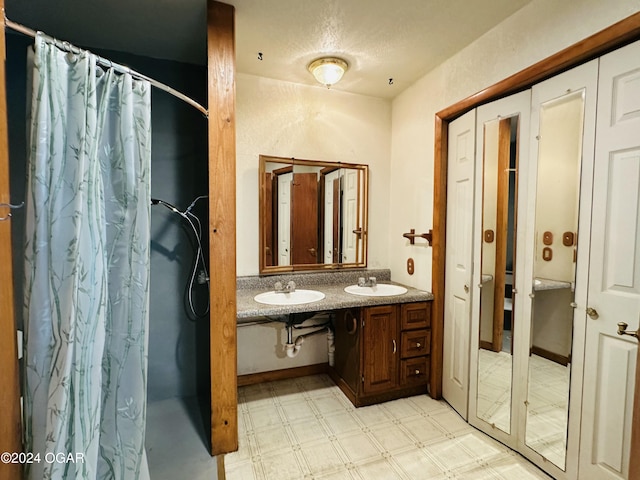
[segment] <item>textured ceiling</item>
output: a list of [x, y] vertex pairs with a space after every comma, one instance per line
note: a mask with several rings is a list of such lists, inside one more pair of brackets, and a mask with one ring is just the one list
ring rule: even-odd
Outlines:
[[[440, 63], [476, 39], [531, 0], [228, 0], [236, 9], [236, 44], [237, 70], [243, 73], [312, 85], [316, 82], [305, 68], [313, 59], [325, 55], [339, 55], [351, 65], [342, 81], [332, 88], [384, 98], [392, 98]], [[81, 46], [121, 51], [152, 57], [198, 64], [205, 64], [206, 0], [5, 0], [6, 15], [12, 20]]]

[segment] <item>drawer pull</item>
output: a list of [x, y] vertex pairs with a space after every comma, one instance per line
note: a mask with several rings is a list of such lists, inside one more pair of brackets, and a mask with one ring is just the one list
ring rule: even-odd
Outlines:
[[416, 348], [418, 348], [418, 349], [422, 347], [420, 346], [422, 346], [420, 342], [416, 342]]
[[416, 369], [415, 371], [415, 375], [420, 375], [420, 370]]

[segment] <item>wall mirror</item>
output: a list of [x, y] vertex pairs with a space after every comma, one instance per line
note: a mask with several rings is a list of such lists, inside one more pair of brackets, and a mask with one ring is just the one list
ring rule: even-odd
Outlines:
[[476, 416], [507, 434], [511, 434], [513, 366], [514, 298], [512, 294], [515, 277], [515, 257], [518, 151], [518, 128], [519, 114], [505, 118], [501, 117], [485, 122], [483, 128], [482, 213], [480, 299]]
[[279, 273], [289, 271], [367, 267], [367, 227], [368, 165], [295, 159], [260, 155], [259, 174], [260, 274]]
[[572, 346], [577, 249], [580, 177], [585, 100], [585, 90], [579, 90], [540, 104], [535, 211], [535, 254], [533, 260], [530, 354], [529, 355], [525, 436], [525, 444], [564, 471], [566, 465], [567, 437]]

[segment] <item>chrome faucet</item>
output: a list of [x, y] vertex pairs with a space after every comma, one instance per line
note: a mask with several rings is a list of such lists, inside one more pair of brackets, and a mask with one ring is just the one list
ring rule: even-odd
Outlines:
[[275, 283], [274, 287], [274, 291], [277, 293], [290, 293], [295, 291], [296, 287], [296, 285], [294, 281], [289, 281], [286, 286], [283, 286], [282, 282], [279, 281]]
[[378, 284], [377, 283], [376, 277], [371, 276], [365, 279], [365, 277], [359, 277], [358, 282], [358, 286], [363, 287], [374, 287]]

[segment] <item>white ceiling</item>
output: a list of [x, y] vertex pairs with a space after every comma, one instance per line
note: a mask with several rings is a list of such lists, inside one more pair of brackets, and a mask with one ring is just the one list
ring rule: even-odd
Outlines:
[[[347, 60], [351, 67], [334, 89], [391, 99], [447, 58], [454, 54], [522, 7], [531, 0], [226, 0], [236, 8], [236, 46], [237, 70], [243, 73], [312, 85], [316, 82], [305, 67], [314, 59], [326, 55], [337, 55]], [[80, 46], [121, 51], [152, 57], [198, 64], [206, 63], [206, 0], [5, 0], [7, 18]], [[257, 59], [261, 51], [263, 60]]]

